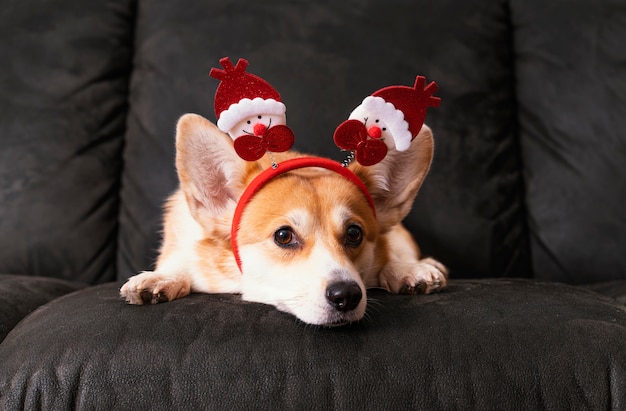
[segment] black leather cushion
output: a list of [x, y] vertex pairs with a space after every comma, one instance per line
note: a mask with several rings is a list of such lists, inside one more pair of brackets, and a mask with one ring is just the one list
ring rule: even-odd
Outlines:
[[579, 283], [626, 279], [626, 211], [626, 160], [626, 47], [626, 10], [622, 4], [609, 0], [592, 1], [578, 0], [569, 2], [566, 9], [561, 4], [533, 0], [512, 3], [516, 47], [522, 151], [527, 192], [527, 203], [534, 271], [542, 279]]
[[415, 233], [424, 251], [442, 260], [452, 268], [452, 276], [529, 276], [518, 144], [515, 134], [514, 64], [509, 10], [504, 3], [487, 0], [442, 2], [425, 1], [375, 1], [343, 2], [327, 0], [308, 2], [261, 1], [231, 2], [201, 0], [186, 2], [184, 8], [170, 1], [142, 2], [136, 28], [136, 44], [122, 190], [119, 275], [122, 279], [152, 266], [159, 243], [162, 203], [177, 186], [174, 168], [174, 125], [180, 115], [194, 111], [214, 121], [213, 98], [218, 82], [207, 75], [223, 56], [249, 59], [249, 71], [263, 77], [279, 91], [287, 107], [287, 122], [296, 134], [296, 149], [341, 159], [345, 158], [331, 141], [335, 129], [366, 96], [384, 86], [396, 84], [412, 85], [418, 73], [438, 82], [443, 100], [440, 108], [429, 110], [427, 122], [434, 130], [436, 143], [435, 162], [406, 225]]
[[0, 272], [53, 276], [92, 283], [115, 279], [116, 232], [122, 143], [126, 114], [127, 88], [131, 65], [132, 21], [130, 2], [87, 2], [80, 0], [52, 0], [44, 3], [33, 1], [5, 2], [0, 9], [0, 164]]
[[42, 305], [58, 297], [85, 287], [87, 285], [53, 278], [0, 274], [0, 343], [15, 325], [27, 315]]
[[74, 293], [47, 304], [19, 324], [0, 346], [0, 408], [10, 409], [238, 409], [615, 409], [626, 403], [626, 308], [621, 304], [584, 289], [552, 283], [538, 283], [525, 280], [459, 280], [439, 294], [424, 296], [398, 296], [379, 291], [371, 292], [367, 319], [362, 323], [337, 329], [323, 329], [307, 326], [270, 306], [243, 302], [235, 295], [194, 295], [175, 301], [154, 306], [128, 306], [117, 297], [117, 284], [98, 286]]

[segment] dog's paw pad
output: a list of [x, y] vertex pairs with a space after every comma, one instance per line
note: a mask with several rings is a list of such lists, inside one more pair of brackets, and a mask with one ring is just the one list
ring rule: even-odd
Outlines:
[[169, 300], [166, 294], [158, 292], [156, 293], [149, 289], [145, 289], [140, 292], [140, 298], [144, 304], [155, 304], [159, 303], [168, 302]]
[[413, 284], [407, 281], [400, 287], [399, 294], [409, 295], [413, 295], [422, 294], [426, 293], [428, 287], [425, 281], [418, 281]]

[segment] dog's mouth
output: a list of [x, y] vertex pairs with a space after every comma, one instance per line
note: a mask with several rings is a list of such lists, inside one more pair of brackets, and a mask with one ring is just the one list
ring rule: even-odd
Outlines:
[[355, 321], [343, 320], [337, 320], [332, 322], [321, 324], [322, 327], [326, 327], [331, 328], [346, 326], [353, 323]]
[[344, 312], [340, 312], [336, 311], [329, 313], [327, 318], [325, 321], [321, 321], [318, 325], [322, 327], [333, 328], [346, 326], [360, 322], [363, 316], [357, 314], [356, 310], [354, 311]]
[[327, 309], [323, 315], [310, 316], [287, 308], [287, 307], [276, 305], [279, 310], [283, 311], [295, 316], [299, 321], [310, 326], [324, 328], [334, 328], [348, 326], [359, 323], [364, 316], [364, 314], [360, 314], [358, 310], [343, 312], [330, 309]]

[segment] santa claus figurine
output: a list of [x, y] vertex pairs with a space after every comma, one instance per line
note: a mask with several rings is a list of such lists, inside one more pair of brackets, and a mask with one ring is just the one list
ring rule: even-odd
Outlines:
[[279, 93], [268, 83], [263, 79], [253, 74], [245, 72], [249, 61], [240, 58], [235, 66], [227, 56], [219, 60], [224, 70], [215, 68], [211, 69], [210, 76], [220, 80], [214, 99], [215, 112], [218, 119], [216, 126], [233, 138], [235, 151], [243, 160], [254, 161], [260, 159], [266, 152], [280, 152], [289, 150], [294, 142], [294, 136], [292, 132], [286, 125], [286, 106], [282, 103]]
[[369, 166], [377, 163], [382, 160], [390, 149], [405, 151], [410, 147], [411, 142], [418, 134], [424, 122], [428, 107], [438, 107], [441, 99], [432, 95], [438, 90], [436, 83], [432, 82], [425, 87], [425, 77], [417, 76], [413, 87], [405, 86], [391, 86], [383, 88], [366, 97], [351, 113], [348, 120], [339, 125], [336, 130], [334, 136], [335, 143], [341, 148], [355, 153], [357, 161], [362, 165]]

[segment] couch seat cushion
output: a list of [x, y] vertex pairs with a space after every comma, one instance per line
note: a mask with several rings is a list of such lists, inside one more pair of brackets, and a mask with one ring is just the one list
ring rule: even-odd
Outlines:
[[362, 323], [331, 329], [308, 326], [270, 306], [243, 302], [235, 295], [193, 295], [176, 301], [152, 306], [131, 306], [118, 299], [118, 283], [95, 286], [50, 302], [19, 324], [0, 346], [0, 409], [91, 409], [378, 409], [605, 409], [626, 404], [626, 308], [620, 303], [585, 289], [554, 283], [541, 283], [528, 280], [456, 280], [442, 293], [425, 296], [398, 296], [372, 290], [367, 317]]

